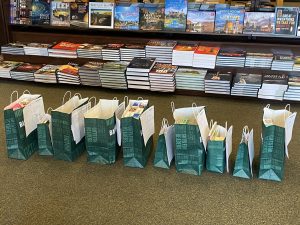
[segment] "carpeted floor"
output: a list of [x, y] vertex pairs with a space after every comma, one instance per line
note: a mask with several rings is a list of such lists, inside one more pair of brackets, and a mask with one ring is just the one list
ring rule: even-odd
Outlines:
[[[290, 151], [290, 159], [286, 161], [285, 179], [281, 183], [258, 180], [257, 175], [260, 133], [263, 107], [270, 102], [255, 100], [243, 100], [220, 98], [194, 97], [143, 92], [126, 92], [69, 86], [58, 87], [28, 83], [0, 80], [0, 102], [2, 110], [9, 102], [10, 93], [14, 90], [22, 91], [27, 89], [34, 93], [41, 93], [44, 97], [45, 106], [54, 108], [60, 105], [62, 96], [66, 90], [80, 93], [84, 96], [102, 98], [111, 98], [115, 96], [121, 99], [127, 94], [131, 99], [140, 96], [150, 100], [155, 106], [156, 132], [155, 138], [156, 142], [162, 118], [166, 117], [172, 124], [173, 120], [170, 107], [170, 101], [174, 101], [176, 107], [188, 107], [194, 102], [198, 104], [207, 106], [207, 113], [208, 119], [214, 119], [221, 123], [227, 121], [234, 126], [232, 164], [235, 159], [237, 147], [241, 137], [241, 132], [244, 124], [254, 129], [256, 155], [254, 165], [255, 177], [251, 180], [244, 180], [235, 178], [230, 174], [216, 174], [205, 171], [201, 176], [196, 176], [176, 173], [174, 164], [170, 170], [157, 169], [152, 166], [153, 151], [145, 169], [124, 168], [121, 157], [115, 165], [105, 166], [86, 163], [86, 153], [74, 162], [57, 161], [49, 157], [41, 157], [36, 154], [27, 161], [20, 161], [7, 159], [3, 121], [3, 112], [0, 118], [1, 127], [0, 178], [0, 224], [7, 225], [14, 224], [37, 225], [61, 225], [122, 224], [197, 224], [221, 225], [264, 224], [296, 225], [300, 224], [300, 177], [299, 173], [300, 163], [300, 119], [298, 114], [294, 130], [294, 137], [289, 147]], [[292, 111], [300, 111], [300, 104], [292, 104]], [[284, 107], [283, 102], [270, 105], [278, 109]]]

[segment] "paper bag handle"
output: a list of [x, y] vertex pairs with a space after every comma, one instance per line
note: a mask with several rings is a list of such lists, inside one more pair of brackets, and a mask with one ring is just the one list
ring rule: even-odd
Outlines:
[[165, 118], [163, 118], [162, 123], [161, 129], [165, 126], [169, 126], [168, 120]]
[[270, 104], [267, 104], [265, 108], [270, 108]]
[[[197, 118], [196, 112], [195, 111], [195, 107], [196, 109], [197, 105], [196, 103], [192, 103], [192, 106], [194, 117]], [[199, 113], [199, 112], [198, 111], [198, 113]]]
[[89, 100], [88, 102], [91, 102], [91, 106], [92, 104], [92, 100], [94, 100], [94, 105], [93, 105], [94, 107], [97, 103], [97, 100], [95, 96], [92, 96]]
[[69, 101], [71, 99], [71, 95], [72, 95], [71, 91], [67, 91], [67, 93], [66, 91], [63, 97], [62, 104], [63, 106], [65, 102], [65, 98], [68, 93], [69, 97]]
[[118, 100], [117, 97], [114, 97], [113, 100]]
[[25, 93], [30, 94], [31, 94], [29, 90], [27, 90], [27, 89], [23, 91], [23, 94], [27, 94]]
[[53, 111], [53, 108], [51, 107], [49, 107], [46, 112], [48, 115], [49, 113], [48, 112], [50, 111], [48, 110]]
[[138, 97], [137, 100], [143, 100], [143, 97]]
[[246, 133], [244, 134], [249, 133], [249, 128], [246, 124], [246, 126], [244, 126], [243, 131], [243, 133]]
[[210, 130], [212, 129], [214, 122], [211, 118], [209, 126]]
[[171, 104], [171, 108], [173, 114], [175, 110], [175, 104], [172, 100]]
[[290, 104], [287, 104], [285, 107], [284, 118], [284, 122], [287, 118], [287, 115], [286, 117], [287, 112], [286, 111], [290, 112]]
[[225, 128], [227, 132], [227, 120], [225, 123]]
[[81, 98], [82, 100], [82, 97], [80, 93], [75, 93], [74, 96], [78, 96], [80, 100]]
[[124, 96], [125, 108], [128, 106], [129, 102], [128, 96]]
[[10, 98], [10, 103], [14, 102], [13, 101], [13, 96], [15, 93], [17, 98], [16, 99], [17, 101], [18, 97], [18, 91], [16, 90], [12, 92]]

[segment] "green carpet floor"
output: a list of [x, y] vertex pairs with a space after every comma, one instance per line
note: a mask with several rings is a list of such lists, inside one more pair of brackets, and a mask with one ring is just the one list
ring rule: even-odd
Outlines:
[[[255, 177], [251, 180], [244, 180], [236, 178], [229, 174], [216, 174], [205, 171], [201, 176], [196, 176], [176, 173], [174, 164], [170, 170], [157, 169], [152, 166], [154, 153], [153, 151], [145, 169], [137, 169], [124, 167], [120, 156], [115, 165], [105, 166], [86, 163], [86, 153], [74, 162], [57, 161], [49, 157], [41, 157], [35, 154], [27, 161], [20, 161], [7, 159], [3, 121], [3, 111], [0, 120], [1, 125], [0, 180], [0, 224], [51, 225], [130, 224], [192, 224], [225, 225], [260, 224], [300, 225], [300, 150], [300, 115], [296, 118], [293, 139], [289, 147], [290, 153], [290, 159], [286, 161], [285, 180], [280, 183], [261, 180], [257, 179], [258, 160], [261, 126], [263, 107], [270, 102], [257, 100], [242, 100], [222, 98], [195, 97], [144, 92], [125, 92], [86, 87], [64, 86], [59, 87], [29, 83], [0, 80], [0, 101], [2, 110], [9, 102], [10, 94], [13, 90], [23, 91], [26, 89], [44, 96], [45, 107], [56, 107], [60, 105], [65, 91], [79, 92], [85, 97], [110, 98], [117, 97], [121, 99], [127, 94], [131, 99], [140, 96], [150, 100], [155, 106], [156, 134], [154, 138], [156, 142], [162, 118], [166, 117], [172, 124], [173, 122], [169, 101], [174, 101], [176, 107], [189, 107], [194, 102], [198, 105], [206, 105], [208, 119], [213, 119], [222, 124], [226, 121], [234, 126], [233, 135], [233, 152], [231, 156], [231, 170], [235, 159], [237, 147], [241, 137], [241, 132], [244, 125], [254, 128], [255, 144], [256, 152], [254, 166]], [[284, 108], [284, 103], [272, 103], [271, 108]], [[292, 104], [292, 111], [300, 111], [300, 104]]]

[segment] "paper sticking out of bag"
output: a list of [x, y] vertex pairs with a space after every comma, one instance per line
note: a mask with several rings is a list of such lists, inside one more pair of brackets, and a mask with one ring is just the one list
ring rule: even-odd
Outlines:
[[197, 117], [198, 113], [202, 111], [205, 107], [203, 106], [199, 106], [201, 107], [193, 107], [179, 108], [174, 110], [173, 115], [175, 122], [175, 124], [185, 124], [194, 125], [198, 125], [197, 121]]
[[118, 107], [115, 112], [116, 119], [116, 123], [117, 137], [117, 141], [119, 146], [121, 146], [121, 119], [123, 114], [125, 110], [125, 101], [121, 103]]
[[[226, 167], [228, 173], [229, 171], [230, 165], [229, 165], [230, 163], [229, 158], [232, 152], [232, 140], [233, 126], [230, 126], [230, 127], [227, 132], [225, 128], [223, 129], [225, 129], [226, 133]], [[223, 133], [224, 131], [224, 130], [222, 131]]]
[[249, 158], [250, 166], [251, 174], [253, 177], [253, 171], [252, 167], [254, 158], [254, 135], [253, 128], [248, 135], [248, 139], [247, 141]]
[[114, 116], [116, 109], [118, 108], [119, 100], [112, 100], [104, 99], [100, 99], [98, 104], [97, 104], [86, 113], [85, 113], [84, 117], [87, 118], [108, 119]]
[[143, 112], [140, 116], [141, 123], [143, 136], [144, 140], [145, 147], [150, 137], [154, 134], [155, 130], [154, 121], [154, 106], [150, 106], [144, 113]]
[[206, 115], [204, 107], [198, 114], [196, 120], [197, 118], [197, 122], [200, 132], [201, 136], [205, 150], [206, 150], [208, 141], [209, 133], [209, 126]]
[[128, 105], [123, 115], [122, 114], [122, 118], [131, 117], [136, 118], [134, 119], [139, 119], [141, 115], [144, 111], [148, 104], [148, 100], [130, 100]]

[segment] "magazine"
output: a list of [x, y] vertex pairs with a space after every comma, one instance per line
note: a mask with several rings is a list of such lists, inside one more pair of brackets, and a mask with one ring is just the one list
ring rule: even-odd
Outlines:
[[89, 27], [92, 28], [108, 28], [113, 29], [114, 25], [114, 3], [98, 2], [90, 2], [89, 9]]

